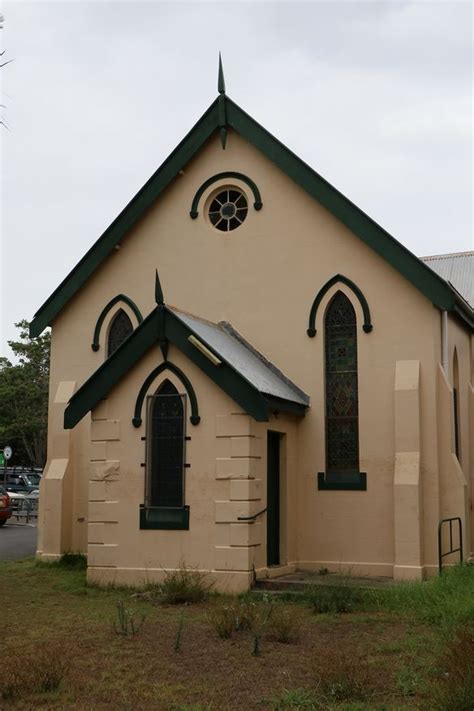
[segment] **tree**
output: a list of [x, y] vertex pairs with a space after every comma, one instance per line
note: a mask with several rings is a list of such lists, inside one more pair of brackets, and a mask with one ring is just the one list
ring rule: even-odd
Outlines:
[[50, 348], [50, 333], [48, 332], [35, 339], [30, 339], [28, 331], [29, 324], [25, 319], [14, 325], [20, 329], [20, 340], [7, 342], [18, 359], [18, 364], [12, 364], [7, 358], [0, 358], [0, 450], [9, 443], [14, 449], [14, 457], [12, 461], [16, 464], [29, 464], [39, 467], [44, 467], [46, 460]]
[[[6, 50], [2, 50], [4, 51], [0, 51], [0, 69], [7, 65], [13, 61], [13, 59], [7, 60], [3, 60]], [[8, 129], [7, 123], [2, 115], [0, 118], [0, 125], [2, 125]], [[3, 29], [4, 24], [4, 16], [0, 14], [0, 30]], [[6, 105], [0, 104], [0, 108], [5, 108]]]

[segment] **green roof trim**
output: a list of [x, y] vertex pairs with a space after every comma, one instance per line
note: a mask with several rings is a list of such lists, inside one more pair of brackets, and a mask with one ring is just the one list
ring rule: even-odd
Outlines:
[[121, 241], [127, 233], [145, 213], [179, 173], [179, 172], [199, 150], [216, 129], [218, 121], [217, 110], [218, 100], [216, 99], [191, 130], [100, 237], [36, 313], [30, 325], [30, 337], [38, 336], [49, 325], [68, 302], [82, 287], [93, 273]]
[[206, 374], [244, 410], [258, 421], [269, 421], [269, 409], [261, 393], [235, 370], [224, 361], [221, 366], [217, 367], [210, 362], [208, 358], [193, 346], [188, 339], [190, 334], [195, 335], [192, 330], [186, 327], [169, 309], [166, 314], [166, 333], [170, 341], [180, 349], [182, 353], [186, 356]]
[[360, 303], [364, 317], [363, 329], [365, 333], [370, 333], [373, 329], [368, 302], [360, 289], [353, 281], [341, 274], [337, 274], [330, 279], [321, 287], [314, 300], [310, 311], [309, 322], [307, 333], [308, 337], [314, 337], [317, 333], [315, 325], [316, 321], [317, 311], [324, 296], [331, 287], [338, 283], [342, 283], [349, 287], [357, 297]]
[[[307, 409], [306, 405], [266, 396], [223, 358], [220, 366], [216, 367], [212, 362], [189, 342], [189, 335], [195, 335], [192, 329], [187, 326], [166, 306], [158, 305], [135, 330], [88, 379], [71, 398], [64, 413], [64, 429], [71, 429], [108, 394], [145, 354], [150, 348], [158, 346], [164, 338], [173, 344], [251, 416], [258, 421], [268, 421], [270, 415], [275, 409], [303, 416]], [[144, 397], [151, 382], [159, 373], [168, 369], [180, 377], [187, 389], [191, 399], [192, 423], [198, 425], [199, 419], [196, 396], [190, 382], [182, 371], [166, 360], [150, 374], [141, 387], [135, 406], [133, 425], [137, 427], [141, 425], [141, 410]]]
[[151, 385], [158, 375], [168, 370], [176, 375], [180, 379], [186, 390], [190, 401], [191, 411], [190, 422], [194, 425], [198, 425], [200, 421], [197, 398], [193, 387], [190, 381], [180, 368], [168, 361], [165, 361], [159, 365], [148, 375], [141, 388], [137, 397], [132, 422], [133, 426], [137, 428], [141, 426], [142, 422], [142, 408], [145, 397]]
[[198, 210], [199, 202], [203, 194], [213, 183], [225, 178], [230, 178], [239, 180], [247, 184], [252, 191], [254, 198], [254, 209], [258, 211], [263, 207], [263, 205], [260, 192], [255, 182], [247, 176], [239, 172], [231, 171], [224, 171], [213, 176], [208, 179], [199, 187], [194, 196], [190, 212], [191, 219], [196, 219], [199, 214]]
[[460, 298], [452, 287], [354, 204], [260, 125], [222, 92], [176, 148], [41, 307], [31, 322], [29, 334], [33, 337], [38, 336], [52, 321], [142, 216], [210, 137], [214, 133], [228, 126], [245, 138], [384, 259], [418, 289], [436, 306], [442, 310], [452, 311], [465, 323], [474, 329], [474, 310]]
[[453, 310], [456, 298], [454, 292], [446, 282], [435, 274], [427, 266], [340, 192], [260, 125], [228, 97], [227, 117], [229, 126], [254, 145], [267, 157], [369, 246], [404, 276], [434, 304], [443, 310]]
[[83, 416], [97, 405], [99, 401], [105, 398], [113, 387], [119, 382], [128, 371], [157, 341], [158, 317], [158, 309], [154, 309], [130, 335], [73, 395], [64, 413], [64, 429], [71, 429], [81, 420]]
[[92, 350], [98, 351], [100, 347], [100, 334], [103, 323], [108, 313], [117, 303], [122, 302], [128, 305], [133, 312], [139, 325], [143, 321], [143, 317], [138, 307], [132, 299], [123, 294], [119, 294], [110, 300], [101, 312], [96, 323], [93, 335], [93, 341], [91, 345]]

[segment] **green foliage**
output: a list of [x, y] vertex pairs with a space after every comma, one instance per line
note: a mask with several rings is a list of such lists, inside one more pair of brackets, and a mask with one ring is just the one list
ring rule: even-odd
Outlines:
[[39, 644], [32, 650], [24, 651], [19, 649], [17, 653], [9, 656], [5, 664], [0, 667], [0, 699], [11, 701], [29, 693], [42, 693], [56, 691], [64, 678], [70, 665], [70, 655], [62, 645], [54, 644]]
[[398, 671], [396, 677], [396, 684], [402, 695], [407, 696], [415, 696], [420, 680], [418, 672], [414, 667], [404, 667]]
[[87, 557], [81, 553], [77, 553], [69, 552], [64, 554], [63, 554], [57, 563], [58, 567], [62, 567], [71, 569], [82, 570], [87, 570]]
[[220, 603], [213, 606], [208, 613], [208, 620], [210, 624], [221, 639], [229, 639], [236, 630], [235, 606], [232, 602], [228, 604]]
[[369, 666], [366, 658], [360, 656], [356, 657], [346, 654], [342, 648], [329, 648], [324, 655], [324, 664], [319, 671], [319, 682], [318, 689], [320, 693], [328, 702], [363, 701], [367, 699], [369, 686]]
[[117, 619], [114, 624], [114, 628], [116, 633], [123, 636], [135, 636], [142, 626], [145, 618], [143, 613], [139, 621], [136, 620], [134, 613], [131, 609], [125, 607], [123, 601], [119, 600], [116, 605], [117, 611]]
[[176, 653], [180, 652], [181, 648], [182, 633], [184, 624], [184, 608], [180, 617], [177, 631], [175, 641], [174, 649], [175, 653]]
[[256, 603], [246, 599], [240, 600], [236, 598], [231, 600], [220, 600], [213, 605], [208, 614], [208, 620], [220, 638], [227, 639], [231, 637], [234, 632], [250, 630], [254, 627], [257, 616], [258, 607]]
[[252, 650], [251, 652], [253, 656], [259, 656], [260, 652], [260, 641], [268, 625], [269, 621], [274, 609], [274, 603], [270, 595], [264, 595], [262, 604], [258, 606], [252, 628]]
[[318, 711], [326, 708], [314, 692], [310, 690], [301, 688], [290, 690], [283, 690], [282, 694], [270, 701], [270, 708], [274, 711]]
[[163, 582], [151, 586], [152, 593], [161, 603], [174, 605], [179, 604], [189, 604], [203, 602], [208, 598], [214, 584], [205, 573], [188, 567], [182, 562], [180, 568], [173, 571], [165, 571], [165, 576]]
[[471, 619], [471, 626], [464, 628], [457, 629], [453, 637], [447, 644], [438, 664], [437, 683], [433, 688], [432, 710], [443, 711], [447, 709], [451, 711], [471, 711], [474, 707], [474, 621]]
[[235, 627], [236, 631], [243, 631], [250, 630], [254, 627], [257, 615], [257, 604], [251, 600], [237, 600], [234, 605]]
[[30, 339], [28, 333], [28, 322], [24, 320], [15, 324], [20, 330], [20, 340], [8, 342], [19, 362], [13, 365], [7, 358], [0, 358], [0, 449], [9, 443], [14, 451], [11, 465], [31, 465], [43, 468], [46, 461], [46, 445], [49, 379], [50, 333], [48, 332], [35, 339]]
[[277, 642], [284, 644], [291, 644], [298, 640], [300, 628], [300, 622], [298, 618], [297, 611], [294, 607], [290, 608], [279, 605], [275, 605], [271, 615], [269, 627], [271, 635], [275, 638]]
[[308, 598], [313, 611], [317, 613], [347, 613], [355, 611], [360, 605], [362, 600], [362, 593], [360, 589], [354, 588], [345, 583], [340, 583], [333, 585], [314, 585], [312, 590], [308, 591]]
[[410, 616], [422, 622], [448, 627], [457, 626], [474, 620], [474, 566], [468, 565], [459, 565], [454, 567], [445, 569], [442, 576], [422, 582], [402, 583], [383, 589], [367, 591], [365, 596], [366, 604], [372, 608], [386, 610], [399, 614]]
[[251, 651], [253, 656], [258, 656], [260, 652], [260, 645], [262, 637], [268, 630], [277, 641], [287, 643], [295, 640], [297, 636], [297, 623], [295, 617], [295, 610], [285, 610], [275, 603], [270, 595], [264, 594], [259, 602], [255, 602], [245, 597], [229, 600], [218, 600], [211, 608], [208, 613], [208, 621], [221, 639], [230, 639], [235, 632], [250, 631], [252, 636], [252, 644]]

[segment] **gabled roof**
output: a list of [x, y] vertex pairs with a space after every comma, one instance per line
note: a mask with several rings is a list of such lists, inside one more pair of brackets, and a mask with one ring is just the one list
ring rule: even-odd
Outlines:
[[226, 127], [232, 128], [253, 145], [407, 279], [429, 299], [438, 308], [454, 312], [473, 329], [474, 312], [449, 284], [388, 233], [353, 203], [273, 136], [244, 111], [223, 92], [223, 83], [220, 87], [221, 93], [181, 142], [107, 229], [36, 313], [30, 325], [30, 333], [32, 337], [39, 335], [54, 319], [67, 303], [82, 287], [114, 248], [157, 199], [196, 153], [214, 133], [219, 133], [225, 146]]
[[174, 308], [168, 307], [179, 320], [195, 335], [239, 373], [262, 394], [275, 399], [280, 399], [307, 407], [309, 403], [309, 397], [240, 335], [228, 322], [213, 323]]
[[422, 261], [440, 276], [447, 281], [456, 289], [472, 308], [474, 308], [474, 251], [469, 251], [465, 252], [437, 255], [422, 257]]
[[[296, 386], [249, 344], [227, 322], [216, 324], [163, 304], [159, 304], [122, 344], [91, 376], [72, 397], [65, 411], [64, 428], [71, 429], [118, 384], [151, 347], [169, 342], [173, 344], [208, 375], [213, 381], [249, 414], [259, 421], [268, 421], [270, 413], [277, 410], [303, 416], [309, 406], [309, 396]], [[163, 348], [165, 356], [168, 349]]]

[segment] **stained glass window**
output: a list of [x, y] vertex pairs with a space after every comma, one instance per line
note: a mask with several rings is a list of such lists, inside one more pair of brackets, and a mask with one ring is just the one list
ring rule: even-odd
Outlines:
[[149, 407], [148, 451], [150, 459], [147, 469], [147, 505], [163, 507], [182, 507], [184, 503], [184, 483], [183, 479], [184, 465], [184, 396], [180, 395], [170, 381], [166, 380], [159, 389], [158, 393], [150, 398]]
[[358, 426], [358, 387], [356, 314], [350, 300], [339, 290], [328, 306], [325, 318], [326, 437], [326, 466], [328, 472], [337, 473], [355, 472], [359, 470]]
[[130, 319], [123, 309], [120, 309], [114, 317], [109, 329], [107, 354], [108, 358], [123, 342], [134, 330]]

